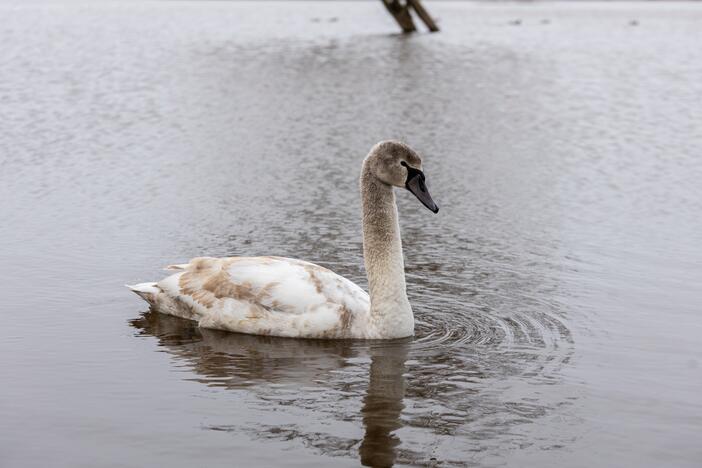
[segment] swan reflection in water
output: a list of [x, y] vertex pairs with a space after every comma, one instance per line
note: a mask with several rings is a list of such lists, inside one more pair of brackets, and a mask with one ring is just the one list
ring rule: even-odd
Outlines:
[[[139, 335], [156, 337], [161, 347], [180, 360], [184, 361], [197, 375], [196, 380], [211, 386], [233, 389], [254, 389], [263, 402], [270, 406], [270, 399], [279, 399], [280, 384], [293, 385], [298, 395], [300, 387], [323, 381], [325, 386], [333, 390], [343, 389], [345, 393], [359, 398], [362, 394], [360, 373], [346, 372], [350, 367], [366, 373], [365, 366], [349, 364], [349, 360], [370, 361], [370, 373], [360, 412], [364, 429], [363, 439], [344, 440], [333, 436], [324, 437], [319, 434], [306, 434], [298, 426], [294, 431], [274, 430], [262, 425], [258, 437], [269, 437], [276, 433], [283, 438], [293, 436], [327, 454], [351, 455], [357, 450], [363, 466], [392, 466], [396, 460], [400, 440], [394, 432], [402, 426], [400, 418], [405, 394], [405, 365], [411, 340], [402, 340], [375, 344], [340, 340], [304, 340], [237, 334], [198, 328], [194, 322], [152, 312], [148, 312], [129, 323], [139, 330]], [[308, 406], [315, 411], [325, 406], [325, 402], [296, 401], [295, 405]], [[210, 427], [216, 430], [249, 430], [233, 427]], [[329, 399], [342, 398], [336, 391]], [[352, 420], [359, 418], [357, 408]], [[278, 384], [272, 389], [267, 384]]]
[[371, 349], [371, 356], [370, 375], [367, 392], [363, 402], [362, 413], [365, 432], [363, 440], [359, 448], [359, 452], [362, 464], [366, 466], [390, 466], [394, 464], [400, 440], [394, 432], [402, 426], [400, 416], [404, 408], [403, 399], [405, 395], [405, 382], [404, 375], [409, 343], [398, 343], [394, 346], [385, 346]]
[[[255, 439], [290, 441], [327, 456], [360, 457], [361, 464], [380, 467], [401, 464], [464, 466], [466, 461], [501, 455], [507, 449], [520, 451], [530, 447], [560, 448], [572, 441], [554, 420], [573, 423], [567, 409], [576, 398], [563, 386], [562, 371], [573, 354], [569, 331], [547, 315], [531, 321], [517, 314], [499, 323], [504, 327], [466, 329], [465, 339], [472, 337], [477, 343], [464, 343], [454, 337], [459, 325], [444, 334], [436, 332], [436, 326], [418, 322], [416, 339], [369, 342], [341, 340], [302, 340], [238, 334], [198, 328], [194, 322], [149, 311], [131, 322], [140, 336], [155, 337], [159, 345], [177, 360], [179, 366], [190, 370], [186, 377], [211, 387], [242, 391], [245, 407], [256, 414], [255, 423], [243, 422], [244, 418], [205, 427], [211, 430], [244, 433]], [[537, 436], [522, 429], [547, 416], [552, 424], [540, 425], [541, 431]], [[275, 411], [275, 425], [265, 424], [258, 416]], [[476, 313], [473, 324], [480, 324], [480, 316]]]

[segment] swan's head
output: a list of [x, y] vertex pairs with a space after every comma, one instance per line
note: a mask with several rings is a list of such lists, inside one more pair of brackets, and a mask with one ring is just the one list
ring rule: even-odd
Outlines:
[[415, 195], [426, 207], [434, 213], [438, 213], [439, 209], [432, 199], [425, 183], [425, 177], [422, 171], [422, 159], [415, 151], [405, 144], [397, 141], [384, 141], [375, 145], [367, 157], [365, 163], [376, 178], [386, 184], [397, 187], [405, 188]]

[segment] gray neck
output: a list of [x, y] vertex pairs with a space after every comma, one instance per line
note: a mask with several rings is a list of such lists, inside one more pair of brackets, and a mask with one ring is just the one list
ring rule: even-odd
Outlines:
[[413, 334], [414, 322], [411, 307], [407, 298], [402, 249], [396, 204], [393, 187], [380, 181], [372, 172], [368, 164], [364, 163], [361, 175], [363, 241], [364, 259], [368, 280], [371, 303], [370, 320], [382, 337], [401, 336], [409, 336]]

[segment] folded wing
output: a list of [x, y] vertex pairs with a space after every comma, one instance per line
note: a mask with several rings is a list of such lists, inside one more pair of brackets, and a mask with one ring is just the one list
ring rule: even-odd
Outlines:
[[347, 279], [325, 268], [308, 262], [280, 257], [243, 257], [219, 258], [202, 257], [194, 259], [188, 264], [178, 265], [181, 271], [159, 282], [158, 286], [174, 304], [166, 304], [162, 311], [166, 313], [176, 305], [186, 309], [173, 315], [185, 316], [189, 314], [204, 327], [256, 334], [318, 338], [334, 338], [357, 337], [367, 318], [370, 302], [367, 293]]

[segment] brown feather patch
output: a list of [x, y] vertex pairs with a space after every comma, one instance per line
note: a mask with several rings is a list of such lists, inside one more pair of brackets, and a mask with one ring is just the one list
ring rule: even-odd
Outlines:
[[260, 302], [271, 298], [271, 292], [279, 283], [273, 281], [256, 291], [250, 282], [235, 283], [225, 269], [237, 259], [231, 258], [224, 261], [212, 258], [202, 257], [193, 260], [189, 269], [180, 276], [179, 283], [181, 293], [190, 296], [205, 307], [210, 308], [219, 300], [229, 298], [254, 304], [265, 311], [266, 307]]

